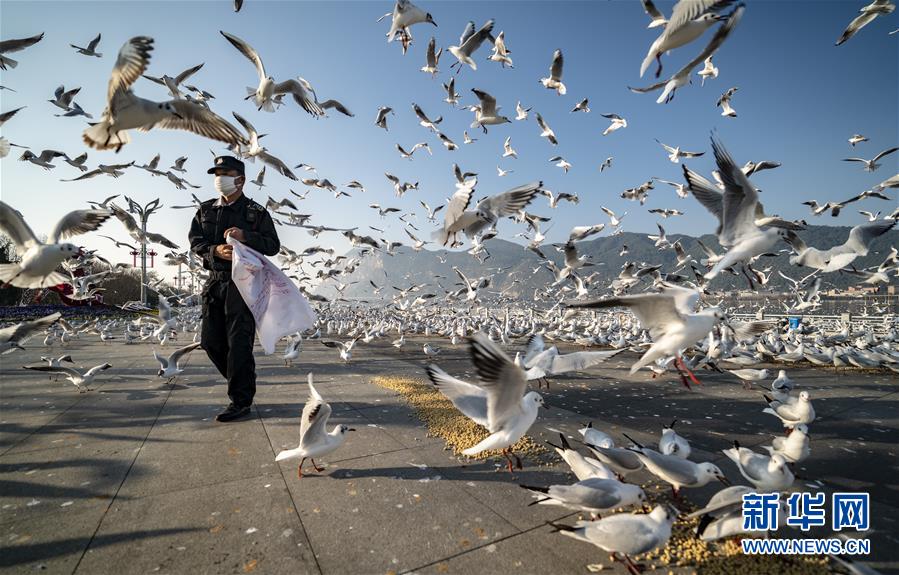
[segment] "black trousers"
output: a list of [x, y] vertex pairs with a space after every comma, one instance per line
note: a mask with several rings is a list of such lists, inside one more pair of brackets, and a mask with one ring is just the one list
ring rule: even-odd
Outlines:
[[255, 321], [249, 309], [232, 281], [227, 279], [211, 279], [204, 288], [202, 294], [202, 317], [201, 346], [215, 366], [228, 382], [228, 395], [232, 403], [240, 407], [248, 406], [252, 403], [256, 389], [256, 377], [253, 350], [255, 335]]

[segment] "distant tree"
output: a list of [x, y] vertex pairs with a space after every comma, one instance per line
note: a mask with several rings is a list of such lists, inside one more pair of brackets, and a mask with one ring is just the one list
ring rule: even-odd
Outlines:
[[[106, 289], [103, 292], [103, 302], [109, 305], [121, 305], [129, 301], [136, 301], [140, 299], [141, 284], [140, 279], [140, 270], [135, 268], [124, 270], [102, 281], [101, 286]], [[155, 305], [158, 299], [157, 295], [152, 291], [148, 291], [148, 301], [151, 305]], [[148, 283], [152, 283], [158, 279], [156, 272], [152, 271], [148, 271]]]
[[[0, 234], [0, 264], [5, 264], [18, 262], [21, 258], [17, 255], [15, 246], [10, 237]], [[23, 291], [21, 288], [10, 286], [5, 286], [0, 289], [0, 305], [4, 306], [17, 305], [19, 302]]]

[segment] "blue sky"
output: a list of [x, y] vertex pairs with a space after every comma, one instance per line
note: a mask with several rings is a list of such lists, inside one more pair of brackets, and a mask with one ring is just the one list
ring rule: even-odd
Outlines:
[[[4, 2], [0, 6], [0, 37], [6, 39], [46, 32], [43, 42], [12, 56], [21, 64], [0, 74], [0, 83], [18, 92], [0, 91], [0, 111], [28, 105], [2, 128], [2, 135], [37, 152], [50, 147], [75, 156], [87, 150], [81, 141], [84, 118], [55, 118], [58, 109], [46, 102], [58, 85], [83, 87], [75, 100], [96, 117], [102, 112], [109, 73], [119, 48], [131, 36], [148, 35], [156, 39], [149, 75], [172, 75], [201, 62], [207, 63], [190, 81], [215, 95], [213, 110], [230, 120], [237, 110], [268, 135], [262, 143], [290, 166], [307, 162], [337, 185], [359, 179], [368, 191], [335, 200], [330, 193], [314, 189], [299, 207], [316, 225], [385, 227], [387, 239], [408, 241], [395, 214], [382, 221], [368, 203], [418, 211], [417, 235], [425, 240], [432, 228], [417, 201], [438, 205], [453, 192], [452, 162], [480, 174], [476, 199], [540, 178], [551, 191], [578, 192], [582, 202], [550, 210], [542, 197], [529, 210], [554, 218], [548, 241], [562, 241], [571, 226], [608, 222], [599, 205], [627, 213], [627, 231], [653, 231], [656, 218], [647, 208], [676, 207], [687, 215], [663, 222], [668, 232], [698, 234], [714, 231], [714, 222], [694, 199], [679, 200], [670, 187], [659, 184], [644, 207], [620, 198], [621, 192], [654, 176], [681, 182], [680, 166], [670, 163], [655, 139], [692, 151], [709, 151], [709, 132], [716, 130], [737, 162], [766, 159], [782, 162], [782, 168], [755, 176], [768, 212], [790, 218], [809, 217], [802, 200], [844, 200], [897, 173], [897, 153], [872, 174], [839, 159], [851, 156], [869, 157], [899, 142], [897, 59], [899, 14], [879, 18], [839, 48], [832, 45], [864, 2], [751, 2], [738, 28], [715, 57], [719, 78], [683, 88], [669, 105], [655, 105], [656, 95], [631, 93], [625, 86], [651, 84], [652, 78], [639, 79], [639, 64], [656, 35], [637, 1], [557, 2], [418, 2], [439, 24], [413, 27], [415, 41], [406, 56], [384, 37], [390, 23], [374, 21], [393, 7], [391, 2], [283, 2], [248, 0], [237, 15], [229, 2]], [[105, 176], [71, 184], [58, 181], [79, 174], [60, 160], [51, 172], [17, 159], [16, 149], [0, 165], [3, 200], [23, 212], [37, 233], [46, 233], [66, 211], [83, 207], [86, 201], [122, 192], [143, 203], [159, 196], [165, 206], [189, 203], [189, 194], [141, 170], [130, 170], [117, 181]], [[489, 135], [468, 129], [476, 143], [461, 145], [473, 114], [442, 102], [453, 56], [444, 54], [437, 79], [419, 71], [431, 35], [441, 47], [455, 44], [468, 19], [480, 25], [490, 17], [496, 20], [495, 32], [503, 31], [516, 68], [504, 69], [486, 59], [490, 51], [486, 45], [476, 55], [478, 70], [463, 69], [455, 83], [464, 104], [474, 103], [471, 87], [492, 93], [511, 117], [517, 100], [543, 114], [560, 141], [556, 148], [540, 137], [533, 113], [527, 121], [491, 128]], [[313, 119], [291, 102], [272, 115], [258, 111], [241, 97], [257, 80], [253, 66], [218, 33], [221, 29], [241, 37], [260, 51], [269, 74], [280, 80], [301, 75], [312, 83], [321, 99], [338, 98], [357, 115]], [[89, 151], [88, 166], [134, 161], [142, 165], [161, 152], [161, 169], [186, 154], [187, 181], [204, 186], [196, 194], [203, 199], [216, 194], [205, 171], [220, 144], [189, 133], [155, 130], [148, 133], [131, 132], [132, 140], [120, 153]], [[151, 220], [151, 228], [184, 246], [192, 210], [163, 210]], [[262, 191], [248, 183], [247, 194], [261, 202], [306, 189], [269, 169]], [[316, 240], [300, 229], [281, 227], [281, 241], [297, 250], [318, 243], [344, 251], [348, 246], [341, 236], [326, 233]], [[434, 134], [419, 126], [410, 106], [416, 101], [431, 117], [444, 116], [443, 129], [461, 148], [448, 153]], [[564, 51], [566, 97], [540, 86], [556, 47]], [[864, 221], [856, 209], [891, 211], [896, 201], [867, 200], [837, 218], [819, 218], [815, 223], [854, 225]], [[664, 75], [671, 74], [699, 51], [710, 36], [664, 57]], [[132, 258], [101, 238], [86, 236], [78, 240], [119, 262]], [[419, 189], [396, 199], [384, 171], [421, 184]], [[740, 87], [732, 102], [738, 118], [723, 118], [714, 103], [731, 86]], [[604, 112], [616, 112], [628, 119], [628, 127], [603, 138]], [[420, 141], [430, 142], [433, 158], [419, 150], [412, 161], [402, 159], [393, 147], [397, 142], [407, 148]], [[101, 31], [100, 59], [78, 55], [68, 44], [85, 44]], [[142, 97], [165, 100], [165, 89], [141, 79], [133, 88]], [[373, 125], [378, 106], [393, 106], [389, 133]], [[714, 168], [709, 153], [688, 164], [706, 175]], [[500, 159], [504, 137], [510, 136], [519, 159]], [[501, 236], [510, 239], [525, 228], [506, 220], [500, 224]], [[574, 165], [567, 175], [547, 161], [559, 153]], [[100, 232], [127, 241], [125, 230], [113, 220]], [[590, 114], [569, 112], [584, 97], [590, 97]], [[856, 132], [871, 139], [852, 149], [846, 140]], [[598, 167], [607, 156], [614, 156], [613, 167], [600, 175]], [[496, 165], [515, 171], [502, 179], [496, 176]], [[249, 178], [262, 166], [248, 164]], [[672, 2], [656, 3], [667, 14]]]

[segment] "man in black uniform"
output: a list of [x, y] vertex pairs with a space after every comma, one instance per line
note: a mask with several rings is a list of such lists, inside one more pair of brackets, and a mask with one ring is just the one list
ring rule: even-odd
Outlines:
[[210, 270], [210, 277], [202, 292], [202, 320], [201, 345], [219, 371], [228, 380], [228, 394], [232, 403], [215, 418], [223, 423], [249, 415], [256, 388], [255, 364], [252, 350], [255, 337], [255, 320], [231, 278], [232, 247], [225, 242], [226, 237], [232, 237], [253, 249], [268, 256], [276, 255], [281, 247], [272, 218], [265, 208], [243, 195], [242, 190], [245, 180], [244, 163], [232, 156], [221, 156], [214, 159], [214, 167], [207, 172], [215, 175], [215, 186], [220, 196], [202, 203], [192, 223], [189, 235], [192, 252], [202, 260], [204, 268]]

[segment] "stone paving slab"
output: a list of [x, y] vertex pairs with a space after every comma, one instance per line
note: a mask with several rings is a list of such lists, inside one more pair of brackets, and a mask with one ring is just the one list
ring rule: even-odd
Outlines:
[[[334, 350], [308, 340], [298, 362], [286, 367], [278, 354], [266, 357], [257, 349], [258, 392], [252, 418], [229, 424], [215, 423], [214, 416], [227, 404], [226, 387], [201, 350], [191, 356], [186, 373], [170, 386], [152, 376], [157, 367], [149, 344], [109, 345], [79, 339], [66, 349], [84, 367], [107, 361], [117, 366], [99, 377], [92, 392], [81, 394], [72, 386], [20, 368], [48, 353], [39, 343], [0, 360], [0, 573], [245, 573], [587, 573], [587, 564], [603, 563], [609, 573], [625, 573], [596, 548], [552, 533], [545, 523], [574, 517], [563, 508], [527, 505], [534, 499], [517, 484], [550, 485], [574, 480], [563, 464], [527, 460], [524, 469], [509, 475], [498, 461], [470, 460], [447, 451], [394, 392], [369, 383], [374, 376], [425, 377], [421, 344], [436, 338], [408, 337], [409, 343], [399, 352], [386, 341], [358, 344], [349, 363], [341, 362]], [[585, 374], [554, 378], [542, 392], [551, 410], [542, 411], [530, 434], [537, 441], [557, 441], [559, 431], [575, 441], [579, 427], [589, 420], [623, 444], [623, 433], [653, 446], [663, 425], [677, 417], [677, 430], [692, 442], [696, 461], [714, 461], [733, 480], [741, 480], [736, 468], [720, 453], [735, 440], [757, 449], [782, 431], [776, 418], [764, 415], [760, 389], [745, 390], [730, 374], [702, 373], [703, 384], [687, 391], [676, 378], [626, 373], [635, 355], [627, 352]], [[844, 372], [789, 366], [790, 377], [811, 393], [819, 418], [812, 427], [812, 457], [798, 467], [797, 485], [813, 485], [829, 492], [850, 489], [871, 491], [874, 521], [872, 565], [884, 572], [899, 571], [899, 457], [899, 381], [884, 374]], [[332, 422], [355, 427], [343, 448], [316, 462], [327, 467], [320, 475], [296, 478], [297, 461], [274, 462], [275, 453], [298, 444], [299, 414], [307, 394], [306, 373], [313, 371], [317, 388], [333, 406]], [[443, 351], [435, 361], [451, 374], [464, 378], [473, 374], [465, 346], [440, 342]], [[688, 500], [703, 504], [720, 486], [684, 491]], [[652, 477], [641, 472], [632, 479], [647, 483]], [[524, 347], [522, 340], [509, 347], [511, 353]], [[563, 353], [581, 348], [562, 344]]]

